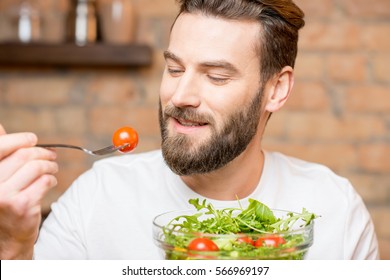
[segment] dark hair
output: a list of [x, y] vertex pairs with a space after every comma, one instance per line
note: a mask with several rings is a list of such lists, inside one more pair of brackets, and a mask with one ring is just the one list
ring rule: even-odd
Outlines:
[[262, 83], [266, 83], [272, 76], [280, 71], [285, 66], [289, 66], [294, 67], [295, 61], [297, 54], [298, 30], [303, 27], [305, 23], [303, 19], [304, 14], [300, 8], [294, 4], [292, 0], [177, 0], [180, 5], [180, 10], [179, 15], [183, 13], [201, 13], [208, 15], [227, 19], [236, 20], [244, 19], [259, 22], [261, 26], [259, 48], [260, 67], [262, 76], [261, 79]]

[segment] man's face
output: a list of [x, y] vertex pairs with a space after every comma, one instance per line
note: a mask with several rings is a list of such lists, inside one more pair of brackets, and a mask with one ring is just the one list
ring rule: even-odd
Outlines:
[[166, 65], [160, 90], [160, 123], [162, 138], [162, 149], [164, 158], [172, 170], [180, 175], [186, 175], [208, 173], [222, 167], [241, 154], [256, 134], [261, 112], [261, 102], [262, 92], [260, 88], [259, 60], [256, 54], [256, 45], [258, 41], [259, 26], [255, 22], [228, 21], [198, 14], [181, 14], [177, 20], [172, 30], [169, 46], [165, 54]]

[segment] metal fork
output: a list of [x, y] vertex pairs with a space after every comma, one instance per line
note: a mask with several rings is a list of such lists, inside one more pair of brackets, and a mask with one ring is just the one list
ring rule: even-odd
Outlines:
[[37, 147], [48, 148], [66, 148], [77, 149], [83, 151], [88, 154], [96, 156], [101, 156], [109, 154], [121, 149], [122, 149], [128, 146], [130, 144], [126, 144], [117, 147], [113, 145], [108, 146], [104, 148], [92, 151], [78, 146], [73, 145], [61, 144], [38, 144]]

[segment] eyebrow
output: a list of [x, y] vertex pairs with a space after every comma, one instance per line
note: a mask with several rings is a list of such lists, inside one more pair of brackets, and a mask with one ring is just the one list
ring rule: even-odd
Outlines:
[[164, 51], [164, 58], [167, 59], [165, 60], [170, 59], [174, 61], [180, 63], [182, 63], [182, 60], [177, 56], [176, 55], [169, 51]]
[[[201, 62], [200, 65], [201, 68], [219, 68], [224, 69], [230, 73], [233, 74], [237, 74], [241, 72], [232, 64], [231, 63], [224, 60], [214, 60], [216, 61], [211, 61]], [[164, 51], [164, 56], [165, 60], [170, 59], [180, 64], [182, 64], [182, 59], [173, 53], [169, 51]]]

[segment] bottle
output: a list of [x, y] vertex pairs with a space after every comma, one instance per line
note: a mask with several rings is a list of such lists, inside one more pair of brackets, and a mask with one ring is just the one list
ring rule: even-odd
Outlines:
[[80, 46], [86, 45], [88, 43], [95, 43], [97, 36], [97, 24], [95, 4], [95, 0], [73, 0], [73, 7], [69, 14], [69, 20], [68, 27], [69, 25], [68, 37], [69, 41], [73, 41]]
[[20, 7], [19, 11], [18, 26], [18, 39], [23, 43], [28, 43], [32, 41], [36, 41], [40, 39], [40, 20], [39, 15], [37, 10], [32, 7], [29, 3], [23, 2]]
[[101, 33], [103, 41], [109, 44], [126, 44], [130, 43], [134, 40], [135, 26], [135, 19], [136, 15], [135, 11], [135, 7], [132, 0], [97, 0], [98, 15], [99, 15], [101, 29]]

